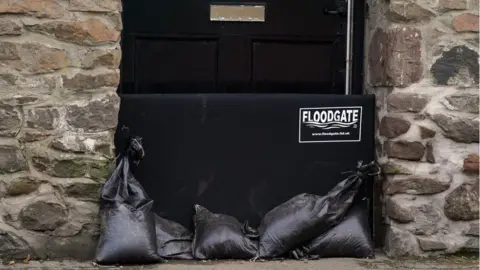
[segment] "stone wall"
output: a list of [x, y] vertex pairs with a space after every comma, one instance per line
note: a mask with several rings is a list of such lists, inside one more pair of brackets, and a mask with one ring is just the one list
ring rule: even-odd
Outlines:
[[[116, 125], [119, 100], [115, 92], [119, 79], [121, 12], [121, 0], [0, 0], [0, 258], [23, 258], [28, 255], [41, 258], [73, 257], [79, 259], [91, 259], [99, 231], [97, 202], [99, 186], [112, 168], [112, 135]], [[367, 33], [366, 91], [378, 95], [378, 129], [377, 154], [386, 174], [382, 185], [382, 208], [386, 225], [385, 248], [391, 256], [449, 253], [465, 250], [478, 250], [478, 162], [479, 121], [478, 116], [478, 0], [371, 0]]]
[[479, 35], [478, 0], [381, 0], [369, 2], [370, 11], [367, 21], [367, 32], [366, 91], [378, 95], [377, 154], [385, 173], [381, 187], [381, 207], [385, 223], [385, 250], [389, 256], [430, 255], [468, 251], [478, 252], [479, 238], [479, 158], [478, 154], [479, 140], [479, 98], [478, 94], [479, 76], [479, 61], [478, 57]]
[[97, 203], [99, 186], [109, 172], [112, 162], [112, 135], [116, 125], [119, 100], [116, 93], [119, 77], [118, 67], [121, 55], [119, 43], [121, 27], [121, 0], [0, 0], [0, 259], [31, 256], [44, 258], [71, 257], [82, 259], [91, 258], [95, 248], [99, 228]]

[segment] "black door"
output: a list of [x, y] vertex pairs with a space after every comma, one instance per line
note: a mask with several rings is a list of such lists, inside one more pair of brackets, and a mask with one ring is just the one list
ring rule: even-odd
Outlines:
[[216, 2], [201, 0], [124, 0], [123, 21], [124, 25], [123, 40], [122, 81], [120, 89], [122, 93], [253, 93], [311, 93], [344, 94], [345, 66], [346, 17], [339, 11], [346, 6], [344, 1], [320, 0], [267, 0], [262, 2], [230, 1]]

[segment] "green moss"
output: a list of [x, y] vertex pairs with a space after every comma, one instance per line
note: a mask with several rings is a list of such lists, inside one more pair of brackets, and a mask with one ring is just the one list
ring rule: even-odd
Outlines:
[[90, 170], [89, 172], [90, 178], [101, 183], [105, 182], [108, 177], [109, 177], [115, 168], [115, 163], [113, 160], [109, 162], [105, 162], [101, 163], [102, 162], [94, 163], [90, 164]]
[[86, 161], [82, 159], [74, 159], [70, 160], [62, 160], [56, 161], [52, 169], [52, 173], [57, 177], [64, 178], [74, 178], [83, 177], [86, 173], [88, 169], [88, 166]]

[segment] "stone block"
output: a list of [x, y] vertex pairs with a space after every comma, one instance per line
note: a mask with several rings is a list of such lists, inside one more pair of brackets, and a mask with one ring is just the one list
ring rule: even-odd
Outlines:
[[416, 0], [392, 0], [389, 4], [389, 8], [387, 14], [387, 16], [391, 21], [400, 23], [405, 22], [418, 22], [428, 20], [435, 15], [435, 13], [426, 8], [425, 8], [418, 4]]
[[79, 158], [66, 158], [64, 159], [50, 158], [38, 156], [34, 156], [32, 159], [32, 163], [35, 168], [39, 171], [54, 177], [67, 178], [76, 178], [83, 177], [87, 174], [89, 167], [88, 163], [85, 159]]
[[467, 9], [467, 0], [439, 0], [438, 3], [438, 8], [443, 11], [454, 10], [463, 10]]
[[456, 188], [451, 193], [446, 196], [445, 200], [444, 211], [446, 216], [450, 219], [456, 221], [470, 221], [474, 220], [479, 219], [479, 186], [478, 182], [475, 184], [463, 184]]
[[116, 127], [118, 119], [119, 97], [115, 95], [108, 95], [100, 99], [89, 100], [85, 105], [71, 105], [67, 106], [66, 121], [72, 128], [78, 131], [89, 132], [99, 132], [111, 130]]
[[62, 5], [55, 0], [40, 0], [42, 1], [34, 0], [16, 0], [14, 1], [0, 1], [0, 14], [19, 14], [30, 15], [34, 16], [38, 18], [44, 18], [57, 19], [62, 17], [65, 12], [65, 10]]
[[121, 0], [70, 0], [69, 7], [67, 8], [71, 11], [96, 12], [103, 12], [122, 11], [122, 4]]
[[24, 207], [20, 212], [19, 218], [23, 227], [30, 230], [37, 231], [50, 231], [55, 229], [67, 222], [67, 211], [64, 207], [57, 203], [38, 201]]
[[442, 130], [444, 136], [457, 142], [464, 143], [470, 143], [479, 142], [479, 118], [474, 116], [463, 116], [447, 114], [448, 113], [443, 114], [437, 113], [439, 114], [430, 115], [430, 117]]
[[446, 243], [438, 236], [434, 236], [428, 237], [417, 236], [418, 241], [420, 248], [424, 251], [439, 251], [446, 250], [448, 247]]
[[92, 50], [86, 53], [84, 57], [81, 60], [81, 67], [87, 69], [92, 69], [98, 67], [105, 67], [113, 69], [119, 68], [121, 57], [121, 52], [118, 48], [113, 50]]
[[466, 46], [462, 45], [460, 46], [456, 46], [447, 51], [443, 52], [441, 57], [437, 59], [433, 65], [432, 65], [430, 70], [433, 76], [435, 83], [439, 85], [456, 85], [464, 87], [470, 87], [475, 84], [479, 84], [479, 71], [478, 52], [471, 49]]
[[463, 13], [465, 14], [461, 14], [454, 17], [452, 23], [454, 29], [458, 32], [479, 32], [479, 16], [471, 13]]
[[405, 207], [401, 200], [397, 197], [388, 197], [385, 203], [385, 210], [388, 217], [400, 223], [408, 223], [414, 221], [414, 217], [412, 213], [408, 207]]
[[112, 153], [112, 147], [113, 142], [108, 131], [103, 133], [91, 134], [70, 134], [57, 137], [51, 142], [50, 146], [55, 149], [66, 152], [81, 153], [101, 153], [110, 156]]
[[444, 106], [448, 109], [452, 111], [456, 111], [479, 114], [479, 97], [478, 93], [460, 93], [458, 94], [453, 94], [446, 97], [441, 101]]
[[87, 75], [79, 73], [70, 78], [66, 76], [62, 76], [63, 82], [63, 87], [67, 89], [77, 90], [81, 90], [96, 89], [104, 87], [117, 87], [119, 83], [120, 78], [118, 72], [110, 72], [102, 74], [94, 75]]
[[412, 256], [419, 255], [419, 249], [418, 245], [417, 240], [414, 235], [413, 235], [407, 231], [397, 228], [393, 226], [389, 226], [386, 231], [385, 238], [385, 242], [384, 249], [387, 256], [395, 258], [408, 256]]
[[6, 260], [11, 259], [25, 259], [28, 255], [33, 256], [35, 254], [26, 241], [20, 237], [11, 232], [3, 231], [5, 230], [0, 230], [0, 252], [2, 259]]
[[4, 134], [5, 135], [13, 137], [14, 136], [19, 132], [22, 124], [22, 116], [19, 110], [16, 108], [9, 106], [1, 106], [0, 104], [0, 133]]
[[395, 138], [407, 132], [411, 126], [410, 122], [403, 119], [388, 116], [384, 116], [386, 117], [383, 117], [380, 123], [379, 131], [381, 136], [384, 136], [388, 138]]
[[6, 191], [9, 196], [14, 196], [30, 194], [38, 189], [41, 183], [42, 182], [37, 179], [35, 179], [31, 177], [20, 177], [22, 178], [17, 178], [11, 181], [7, 184]]
[[479, 172], [480, 164], [480, 160], [479, 155], [475, 154], [470, 154], [466, 159], [465, 157], [463, 164], [463, 168], [464, 172], [469, 173], [478, 174]]
[[436, 131], [433, 130], [423, 126], [419, 126], [420, 131], [421, 139], [425, 139], [432, 138], [436, 135]]
[[387, 108], [388, 112], [403, 113], [417, 113], [423, 110], [430, 100], [429, 96], [415, 93], [410, 93], [394, 92], [387, 97]]
[[376, 29], [370, 43], [369, 53], [370, 83], [374, 86], [386, 86], [405, 87], [417, 82], [422, 78], [423, 72], [423, 64], [421, 54], [421, 50], [422, 36], [420, 31], [414, 27], [407, 26], [403, 27], [399, 27], [386, 31], [380, 28]]
[[22, 34], [23, 33], [23, 29], [21, 25], [14, 21], [5, 19], [0, 19], [0, 36], [17, 36]]
[[16, 146], [8, 145], [0, 145], [0, 173], [11, 173], [28, 170], [28, 165], [26, 160], [20, 148]]
[[58, 108], [52, 107], [37, 107], [27, 111], [26, 119], [27, 127], [31, 128], [35, 128], [43, 130], [51, 130], [55, 129], [58, 125], [60, 114]]
[[451, 177], [432, 177], [410, 176], [397, 176], [392, 179], [386, 182], [384, 188], [386, 194], [391, 195], [401, 193], [416, 195], [422, 195], [435, 194], [440, 193], [446, 190], [450, 187]]
[[22, 71], [35, 74], [40, 74], [52, 72], [64, 68], [68, 66], [68, 59], [65, 51], [47, 46], [37, 43], [22, 43], [24, 44], [0, 41], [0, 47], [4, 47], [4, 50], [0, 49], [0, 60], [4, 65], [16, 70]]
[[100, 197], [100, 190], [101, 186], [99, 183], [92, 180], [84, 180], [82, 181], [78, 180], [74, 182], [64, 186], [64, 191], [67, 196], [75, 198], [79, 200], [90, 201], [98, 201]]
[[102, 20], [95, 18], [91, 18], [83, 21], [54, 21], [28, 25], [26, 27], [28, 30], [52, 36], [59, 40], [83, 45], [98, 45], [102, 44], [115, 43], [119, 41], [120, 35], [119, 31], [110, 27]]
[[393, 158], [403, 159], [404, 160], [417, 161], [421, 160], [425, 152], [425, 148], [422, 143], [418, 142], [400, 141], [387, 141], [385, 147], [388, 157]]
[[426, 158], [427, 162], [432, 163], [432, 164], [436, 163], [436, 160], [434, 154], [434, 150], [432, 141], [430, 141], [426, 143]]

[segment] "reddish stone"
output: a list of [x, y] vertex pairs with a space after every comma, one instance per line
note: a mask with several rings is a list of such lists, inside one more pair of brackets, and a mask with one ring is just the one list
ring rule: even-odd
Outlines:
[[479, 173], [480, 164], [479, 155], [475, 154], [471, 154], [466, 158], [464, 160], [463, 166], [464, 172], [471, 173]]
[[465, 13], [454, 17], [452, 24], [454, 29], [458, 32], [479, 32], [479, 16], [474, 14], [469, 13]]
[[420, 30], [414, 27], [398, 27], [388, 31], [381, 29], [377, 29], [370, 43], [369, 55], [370, 75], [370, 81], [373, 86], [388, 86], [405, 87], [417, 82], [422, 78], [423, 72], [423, 63], [421, 57], [421, 48], [422, 38]]

